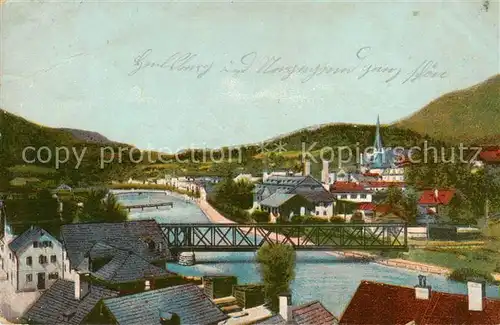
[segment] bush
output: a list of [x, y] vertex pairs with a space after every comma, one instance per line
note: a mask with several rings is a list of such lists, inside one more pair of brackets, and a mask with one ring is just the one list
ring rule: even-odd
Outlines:
[[305, 217], [303, 216], [298, 215], [294, 215], [291, 219], [291, 223], [296, 224], [300, 224], [304, 223], [305, 219]]
[[492, 275], [488, 272], [483, 271], [470, 268], [460, 268], [455, 270], [447, 277], [451, 280], [462, 282], [466, 282], [472, 280], [474, 281], [481, 280], [485, 281], [489, 283], [493, 283], [494, 279]]
[[340, 217], [331, 217], [330, 220], [331, 223], [345, 223], [345, 222], [344, 218]]
[[260, 210], [254, 210], [252, 214], [251, 215], [252, 219], [256, 221], [256, 222], [267, 223], [270, 221], [270, 216], [268, 212]]
[[309, 224], [314, 224], [327, 223], [329, 222], [328, 219], [315, 216], [308, 216], [304, 221], [304, 223]]
[[250, 219], [250, 214], [246, 211], [239, 208], [238, 207], [227, 204], [220, 204], [213, 200], [208, 200], [208, 203], [211, 205], [219, 212], [224, 216], [229, 219], [238, 223], [249, 223], [251, 218]]

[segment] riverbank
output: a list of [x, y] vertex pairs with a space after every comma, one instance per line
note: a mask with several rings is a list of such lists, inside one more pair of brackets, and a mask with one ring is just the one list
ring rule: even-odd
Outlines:
[[[451, 269], [435, 265], [411, 261], [399, 258], [383, 258], [377, 255], [366, 252], [350, 251], [332, 251], [327, 253], [333, 256], [348, 258], [382, 265], [392, 267], [427, 273], [448, 276], [452, 271]], [[226, 218], [209, 204], [209, 203], [200, 199], [196, 201], [198, 205], [207, 218], [213, 223], [223, 223], [234, 224], [234, 222]], [[500, 280], [500, 273], [492, 273], [493, 277], [498, 281]]]

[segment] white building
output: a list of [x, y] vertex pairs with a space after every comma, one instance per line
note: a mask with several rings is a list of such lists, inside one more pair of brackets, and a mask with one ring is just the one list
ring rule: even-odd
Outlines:
[[364, 203], [372, 202], [372, 191], [369, 190], [362, 185], [352, 182], [337, 182], [331, 186], [330, 191], [338, 200], [351, 201], [353, 202]]
[[386, 169], [382, 172], [381, 177], [382, 175], [382, 181], [387, 182], [404, 182], [405, 179], [404, 174], [404, 168], [400, 167], [396, 167], [398, 168], [392, 168]]
[[252, 183], [254, 183], [260, 180], [260, 179], [261, 178], [252, 176], [252, 174], [239, 174], [233, 179], [235, 183], [236, 182], [243, 180]]
[[46, 289], [62, 275], [62, 260], [63, 256], [61, 243], [54, 237], [46, 231], [38, 227], [33, 227], [13, 239], [8, 226], [4, 226], [4, 235], [0, 243], [0, 267], [6, 273], [8, 282], [12, 285], [17, 292], [22, 291], [33, 291]]

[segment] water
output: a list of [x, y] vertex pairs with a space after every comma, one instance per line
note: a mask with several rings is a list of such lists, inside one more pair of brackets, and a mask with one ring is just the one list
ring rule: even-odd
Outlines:
[[[337, 316], [341, 315], [350, 300], [361, 280], [369, 280], [399, 285], [412, 286], [418, 283], [417, 277], [421, 272], [388, 267], [372, 263], [352, 262], [330, 255], [326, 252], [297, 252], [296, 278], [292, 284], [292, 297], [294, 305], [305, 303], [314, 300], [319, 300], [332, 312]], [[231, 253], [196, 252], [197, 265], [191, 267], [168, 263], [169, 270], [188, 276], [217, 275], [224, 274], [237, 276], [239, 283], [260, 283], [260, 276], [257, 265], [254, 261], [255, 253], [229, 252]], [[154, 218], [159, 222], [168, 223], [208, 223], [209, 221], [200, 209], [193, 203], [187, 203], [182, 199], [161, 194], [141, 195], [132, 195], [120, 198], [124, 204], [174, 201], [174, 207], [170, 208], [139, 210], [133, 210], [130, 214], [131, 219]], [[466, 284], [447, 280], [444, 276], [427, 274], [427, 283], [432, 286], [433, 290], [455, 293], [467, 293]], [[498, 297], [499, 292], [497, 287], [489, 286], [486, 294], [491, 297]]]

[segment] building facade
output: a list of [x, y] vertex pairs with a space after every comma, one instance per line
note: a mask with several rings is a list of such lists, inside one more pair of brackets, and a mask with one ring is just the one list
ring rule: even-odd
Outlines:
[[61, 243], [49, 233], [43, 229], [37, 227], [33, 227], [9, 241], [5, 240], [10, 235], [5, 236], [8, 226], [6, 226], [4, 232], [4, 237], [0, 243], [0, 267], [6, 274], [7, 280], [14, 288], [17, 292], [22, 291], [29, 291], [44, 290], [51, 286], [62, 274], [62, 266], [63, 252]]

